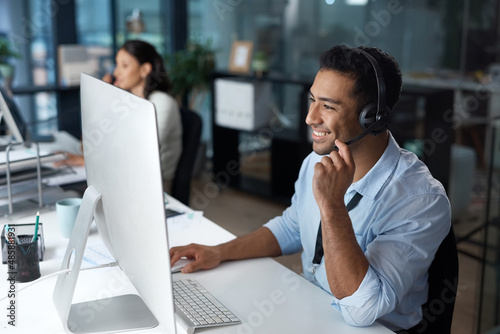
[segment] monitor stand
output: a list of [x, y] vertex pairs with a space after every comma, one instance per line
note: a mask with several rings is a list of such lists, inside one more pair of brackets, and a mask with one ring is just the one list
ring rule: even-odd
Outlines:
[[[72, 301], [91, 225], [94, 217], [94, 213], [101, 200], [101, 195], [93, 186], [89, 186], [84, 194], [80, 208], [62, 264], [61, 270], [71, 269], [69, 273], [59, 274], [53, 294], [53, 301], [66, 333], [107, 333], [152, 328], [158, 325], [157, 320], [139, 296], [135, 295], [125, 295], [73, 304]], [[100, 306], [97, 312], [96, 304]]]

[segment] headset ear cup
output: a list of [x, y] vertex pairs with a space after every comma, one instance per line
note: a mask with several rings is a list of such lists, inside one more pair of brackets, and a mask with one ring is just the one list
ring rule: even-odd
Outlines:
[[383, 110], [382, 109], [377, 117], [377, 122], [380, 122], [380, 126], [375, 127], [375, 134], [379, 133], [386, 130], [389, 126], [391, 122], [391, 110], [386, 106]]
[[390, 113], [389, 109], [386, 107], [377, 113], [377, 103], [370, 103], [364, 107], [359, 115], [359, 122], [362, 129], [365, 130], [376, 123], [378, 124], [371, 129], [370, 133], [375, 134], [381, 133], [381, 132], [386, 130], [390, 124], [391, 120]]
[[362, 129], [365, 130], [376, 122], [377, 108], [377, 104], [375, 103], [368, 103], [362, 110], [359, 115], [359, 122]]

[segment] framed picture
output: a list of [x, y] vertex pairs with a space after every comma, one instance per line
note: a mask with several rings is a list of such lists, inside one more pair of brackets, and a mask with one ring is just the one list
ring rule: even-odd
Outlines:
[[253, 46], [253, 42], [249, 41], [235, 41], [232, 45], [229, 63], [229, 71], [233, 72], [242, 73], [249, 73], [250, 67], [252, 56]]

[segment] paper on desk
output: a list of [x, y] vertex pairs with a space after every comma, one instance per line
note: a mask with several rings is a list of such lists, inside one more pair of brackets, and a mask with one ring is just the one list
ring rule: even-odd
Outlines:
[[[36, 150], [32, 148], [25, 148], [23, 149], [19, 149], [13, 150], [9, 152], [9, 162], [11, 163], [10, 167], [12, 170], [36, 166], [37, 161], [37, 157]], [[39, 154], [41, 163], [48, 163], [58, 161], [65, 159], [65, 156], [62, 154], [54, 154], [40, 149]], [[0, 151], [0, 172], [6, 171], [7, 167], [6, 168], [7, 156], [6, 151]]]
[[94, 240], [87, 243], [84, 253], [83, 259], [84, 263], [93, 266], [111, 263], [116, 261], [107, 248], [101, 240]]
[[86, 172], [84, 166], [70, 166], [71, 172], [63, 173], [48, 177], [43, 180], [46, 185], [53, 186], [61, 185], [85, 181], [86, 179]]
[[[85, 248], [81, 267], [84, 268], [88, 268], [111, 263], [115, 262], [114, 258], [109, 251], [102, 241], [101, 239], [96, 240], [88, 241]], [[57, 258], [63, 258], [66, 251], [66, 248], [59, 248], [57, 251]], [[72, 260], [68, 268], [72, 268], [73, 264]]]
[[167, 218], [167, 227], [169, 231], [178, 231], [190, 229], [195, 229], [200, 223], [203, 216], [203, 211], [189, 211], [185, 213], [180, 215], [178, 215], [173, 217]]
[[[34, 148], [23, 148], [21, 149], [12, 149], [9, 153], [9, 160], [12, 162], [23, 160], [36, 158], [36, 149]], [[7, 156], [6, 151], [1, 151], [0, 154], [0, 163], [4, 164], [7, 160]], [[40, 150], [39, 153], [40, 157], [46, 156], [50, 154], [51, 154], [51, 152], [44, 150]]]

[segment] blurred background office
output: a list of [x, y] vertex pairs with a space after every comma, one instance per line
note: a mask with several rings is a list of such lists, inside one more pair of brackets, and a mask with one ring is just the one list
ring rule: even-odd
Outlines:
[[[377, 46], [397, 58], [404, 75], [403, 96], [395, 111], [392, 131], [401, 145], [417, 153], [428, 165], [434, 175], [445, 185], [452, 203], [454, 224], [458, 237], [462, 266], [470, 275], [461, 277], [455, 316], [455, 333], [487, 333], [500, 325], [500, 259], [496, 229], [499, 212], [497, 168], [500, 164], [496, 131], [500, 107], [500, 0], [442, 0], [150, 0], [0, 0], [0, 80], [11, 92], [32, 132], [42, 135], [64, 130], [79, 138], [81, 133], [79, 90], [79, 74], [83, 71], [99, 77], [113, 71], [116, 49], [130, 38], [149, 41], [165, 58], [176, 96], [182, 105], [196, 111], [203, 119], [203, 130], [194, 176], [203, 181], [195, 183], [191, 203], [209, 214], [224, 210], [230, 212], [232, 207], [223, 206], [224, 191], [249, 203], [247, 215], [260, 220], [249, 211], [264, 202], [277, 212], [289, 202], [301, 159], [310, 151], [310, 137], [303, 121], [307, 110], [307, 93], [318, 67], [318, 57], [321, 52], [336, 44]], [[242, 125], [231, 113], [225, 114], [233, 101], [227, 92], [233, 90], [257, 95], [248, 99], [250, 121]], [[236, 174], [226, 166], [230, 161], [237, 161]], [[14, 52], [1, 54], [6, 40]], [[237, 58], [240, 50], [249, 52], [249, 57]], [[225, 219], [221, 216], [212, 216], [216, 223]], [[239, 88], [234, 83], [247, 84]]]

